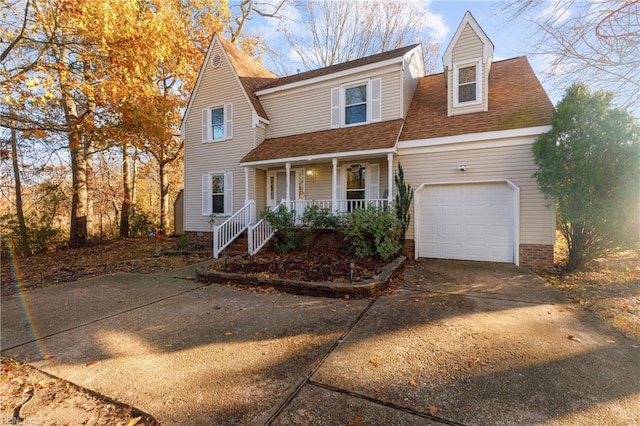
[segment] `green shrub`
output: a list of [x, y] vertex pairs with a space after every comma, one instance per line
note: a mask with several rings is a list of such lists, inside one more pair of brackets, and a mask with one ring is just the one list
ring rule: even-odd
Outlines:
[[341, 216], [336, 215], [328, 208], [323, 208], [315, 204], [306, 208], [301, 218], [303, 226], [313, 229], [340, 229], [342, 220]]
[[155, 225], [147, 213], [143, 211], [139, 211], [134, 209], [131, 215], [129, 220], [130, 232], [130, 237], [144, 237], [149, 235], [149, 232], [151, 232], [155, 229]]
[[355, 253], [359, 257], [373, 256], [388, 259], [396, 255], [401, 248], [400, 241], [401, 223], [392, 210], [376, 208], [368, 208], [366, 209], [355, 209], [352, 213], [345, 216], [345, 224], [343, 227], [342, 232], [345, 238], [351, 245]]
[[296, 211], [290, 211], [285, 205], [279, 205], [276, 210], [268, 209], [262, 212], [261, 216], [273, 227], [278, 230], [274, 238], [274, 245], [277, 251], [283, 253], [300, 249], [304, 247], [306, 242], [308, 246], [308, 233], [296, 228], [295, 223]]
[[398, 165], [398, 169], [394, 178], [397, 191], [395, 198], [395, 203], [396, 215], [401, 224], [400, 243], [404, 244], [406, 232], [409, 226], [411, 217], [410, 214], [410, 207], [413, 200], [413, 191], [411, 186], [404, 180], [404, 172], [400, 163]]

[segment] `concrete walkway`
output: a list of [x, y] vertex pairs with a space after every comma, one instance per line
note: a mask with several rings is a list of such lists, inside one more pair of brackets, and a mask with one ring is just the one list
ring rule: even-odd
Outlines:
[[[582, 309], [568, 303], [558, 291], [524, 269], [509, 265], [421, 260], [405, 264], [404, 277], [398, 288], [375, 299], [353, 300], [317, 298], [213, 285], [207, 286], [185, 279], [193, 270], [153, 275], [117, 274], [35, 291], [2, 299], [2, 354], [17, 358], [51, 374], [133, 406], [156, 417], [163, 424], [410, 424], [637, 424], [640, 418], [640, 348]], [[29, 418], [28, 406], [21, 415]]]

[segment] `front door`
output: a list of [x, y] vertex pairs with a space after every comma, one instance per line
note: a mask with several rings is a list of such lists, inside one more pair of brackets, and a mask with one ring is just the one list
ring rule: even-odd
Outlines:
[[[283, 171], [269, 171], [267, 178], [267, 194], [268, 204], [270, 207], [274, 207], [286, 198], [286, 171], [282, 170]], [[304, 210], [303, 203], [295, 202], [304, 199], [304, 175], [303, 170], [299, 169], [290, 170], [290, 180], [289, 193], [290, 199], [293, 203], [292, 207], [297, 211]]]
[[351, 211], [355, 208], [364, 207], [364, 203], [366, 192], [366, 167], [359, 165], [353, 165], [346, 169], [346, 189], [347, 211]]

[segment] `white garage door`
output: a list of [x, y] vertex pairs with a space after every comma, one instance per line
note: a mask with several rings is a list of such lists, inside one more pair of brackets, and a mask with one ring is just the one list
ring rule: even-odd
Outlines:
[[514, 190], [505, 183], [446, 185], [424, 186], [419, 193], [418, 230], [418, 257], [506, 262], [514, 263]]

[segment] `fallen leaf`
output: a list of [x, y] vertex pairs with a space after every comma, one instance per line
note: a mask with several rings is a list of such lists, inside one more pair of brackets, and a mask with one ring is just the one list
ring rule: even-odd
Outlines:
[[373, 365], [374, 367], [378, 367], [380, 365], [378, 361], [374, 358], [373, 358], [369, 360], [369, 363]]
[[142, 416], [137, 416], [139, 417], [132, 418], [127, 424], [127, 426], [133, 426], [137, 424], [142, 418]]
[[428, 408], [429, 413], [434, 416], [437, 414], [438, 410], [438, 408], [433, 405], [430, 405]]
[[49, 360], [54, 358], [54, 356], [50, 354], [45, 354], [43, 358], [45, 360]]
[[362, 421], [364, 418], [363, 416], [359, 415], [358, 415], [354, 420], [348, 423], [349, 426], [354, 426], [358, 423]]
[[478, 357], [477, 359], [471, 360], [467, 362], [469, 366], [478, 365], [478, 364], [483, 365], [485, 364], [480, 360], [482, 359]]
[[411, 386], [416, 387], [417, 387], [417, 384], [415, 380], [410, 380], [409, 383]]
[[233, 332], [228, 332], [224, 333], [225, 336], [229, 336], [233, 335]]
[[91, 361], [86, 364], [87, 367], [90, 367], [98, 363], [96, 362], [98, 361], [93, 360], [95, 361]]
[[567, 335], [567, 338], [570, 340], [576, 341], [577, 342], [582, 343], [582, 340], [577, 337], [573, 335], [569, 335], [571, 334]]

